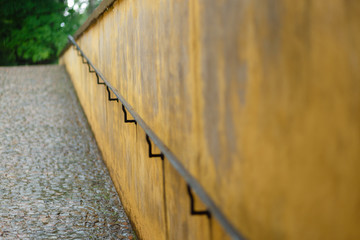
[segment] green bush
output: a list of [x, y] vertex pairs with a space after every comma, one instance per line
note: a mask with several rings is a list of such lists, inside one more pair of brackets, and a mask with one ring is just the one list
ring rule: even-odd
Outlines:
[[0, 0], [1, 5], [0, 10], [0, 65], [10, 65], [33, 64], [52, 63], [56, 62], [59, 54], [66, 44], [68, 34], [73, 34], [80, 25], [87, 17], [85, 14], [80, 14], [67, 6], [67, 0]]

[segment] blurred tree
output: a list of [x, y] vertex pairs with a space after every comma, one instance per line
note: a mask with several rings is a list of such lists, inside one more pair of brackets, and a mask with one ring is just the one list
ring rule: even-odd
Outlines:
[[79, 13], [68, 7], [67, 0], [0, 0], [0, 65], [38, 64], [39, 63], [52, 63], [56, 61], [59, 54], [67, 42], [67, 34], [73, 34], [84, 20], [86, 16]]
[[88, 0], [87, 14], [88, 13], [90, 15], [96, 7], [97, 5], [97, 1], [95, 0]]

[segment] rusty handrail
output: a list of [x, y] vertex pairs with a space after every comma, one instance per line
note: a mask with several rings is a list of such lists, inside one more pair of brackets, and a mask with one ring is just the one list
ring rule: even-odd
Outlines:
[[[123, 108], [125, 108], [131, 114], [134, 119], [134, 123], [139, 125], [146, 133], [146, 138], [151, 148], [151, 142], [149, 141], [149, 137], [160, 150], [162, 152], [154, 157], [161, 157], [162, 160], [164, 160], [164, 156], [166, 157], [178, 173], [183, 177], [187, 184], [189, 193], [191, 188], [198, 196], [207, 207], [209, 211], [203, 211], [205, 216], [206, 215], [209, 217], [214, 216], [222, 226], [225, 230], [233, 239], [240, 240], [246, 240], [235, 228], [216, 205], [209, 195], [205, 191], [202, 187], [197, 181], [185, 168], [177, 158], [165, 145], [157, 136], [137, 113], [132, 107], [115, 89], [95, 67], [80, 48], [73, 37], [69, 34], [68, 38], [71, 44], [73, 44], [82, 58], [82, 62], [88, 65], [89, 72], [96, 74], [98, 84], [102, 84], [106, 86], [108, 93], [108, 97], [110, 101], [116, 100], [110, 97], [110, 91], [115, 95], [117, 101], [121, 102]], [[99, 76], [103, 82], [99, 82]], [[193, 213], [193, 209], [191, 209], [191, 213]]]

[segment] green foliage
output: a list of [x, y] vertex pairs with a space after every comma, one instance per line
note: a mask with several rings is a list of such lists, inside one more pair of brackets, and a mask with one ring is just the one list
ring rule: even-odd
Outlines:
[[71, 9], [68, 9], [66, 0], [0, 0], [0, 33], [0, 65], [38, 64], [39, 63], [51, 63], [56, 62], [59, 54], [67, 42], [67, 35], [75, 32], [86, 17]]

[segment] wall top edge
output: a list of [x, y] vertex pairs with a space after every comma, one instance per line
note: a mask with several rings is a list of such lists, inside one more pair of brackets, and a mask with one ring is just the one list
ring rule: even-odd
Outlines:
[[[114, 4], [114, 2], [119, 1], [117, 0], [103, 0], [99, 5], [92, 13], [87, 19], [78, 29], [73, 36], [75, 40], [79, 38], [92, 24], [96, 22], [96, 20]], [[60, 54], [59, 57], [61, 57], [67, 50], [70, 47], [71, 43], [68, 43], [63, 49]]]

